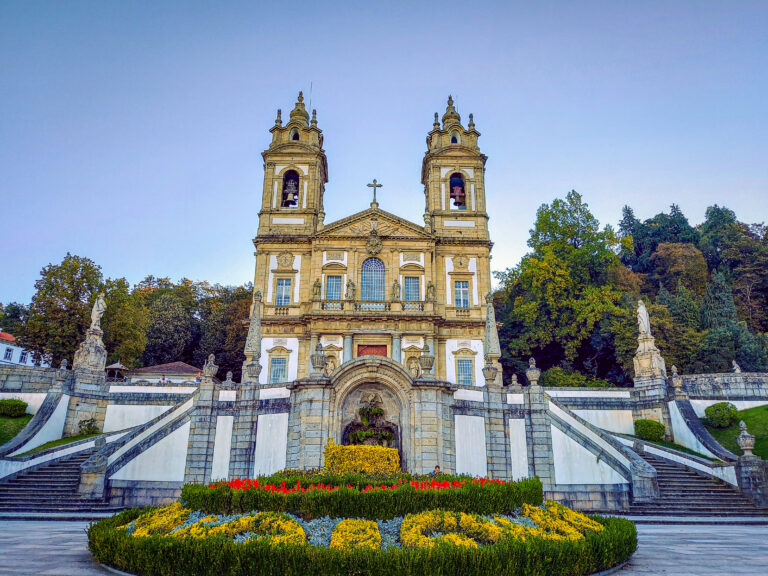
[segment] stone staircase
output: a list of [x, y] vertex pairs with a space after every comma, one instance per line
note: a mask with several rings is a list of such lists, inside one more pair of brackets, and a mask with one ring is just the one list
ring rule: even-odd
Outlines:
[[0, 518], [12, 518], [21, 516], [36, 517], [43, 515], [50, 515], [62, 517], [86, 517], [90, 514], [100, 515], [114, 513], [121, 509], [109, 506], [104, 500], [80, 498], [78, 491], [81, 470], [80, 466], [94, 451], [87, 450], [68, 457], [58, 459], [21, 473], [11, 479], [0, 481]]
[[758, 508], [736, 488], [724, 482], [686, 467], [679, 463], [642, 452], [640, 456], [656, 469], [661, 498], [653, 502], [632, 504], [628, 513], [631, 516], [681, 516], [688, 517], [697, 516], [742, 517], [768, 516], [768, 509]]

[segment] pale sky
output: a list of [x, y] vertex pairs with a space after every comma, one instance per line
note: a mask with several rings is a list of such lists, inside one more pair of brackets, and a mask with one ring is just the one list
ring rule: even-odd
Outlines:
[[277, 107], [287, 115], [300, 89], [311, 96], [325, 140], [330, 177], [326, 190], [326, 223], [368, 207], [371, 198], [366, 184], [374, 177], [384, 184], [379, 197], [381, 208], [422, 224], [423, 194], [419, 170], [434, 112], [443, 113], [447, 96], [452, 93], [464, 124], [473, 111], [483, 153], [488, 155], [486, 181], [495, 270], [514, 266], [524, 254], [537, 207], [576, 188], [602, 223], [616, 224], [626, 203], [645, 219], [677, 202], [693, 224], [702, 222], [707, 205], [726, 204], [745, 222], [768, 221], [768, 2], [671, 1], [667, 2], [385, 2], [152, 2], [0, 2], [0, 302], [29, 301], [41, 268], [71, 252], [95, 260], [107, 276], [138, 282], [148, 274], [232, 284], [250, 282], [263, 176], [261, 153], [268, 145]]

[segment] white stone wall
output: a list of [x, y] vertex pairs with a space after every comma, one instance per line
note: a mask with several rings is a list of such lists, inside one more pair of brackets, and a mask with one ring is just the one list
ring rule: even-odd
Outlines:
[[106, 409], [104, 428], [103, 432], [110, 432], [123, 430], [144, 424], [171, 409], [173, 406], [143, 405], [121, 405], [109, 404]]
[[626, 479], [606, 463], [600, 460], [588, 450], [552, 424], [551, 428], [555, 483], [560, 484], [622, 484], [627, 483]]
[[689, 400], [697, 416], [701, 418], [705, 417], [705, 411], [707, 407], [720, 402], [728, 402], [734, 405], [739, 410], [744, 410], [755, 407], [768, 405], [768, 400], [752, 400], [748, 401], [738, 400], [716, 399], [712, 400]]
[[510, 419], [508, 428], [510, 448], [510, 459], [511, 479], [515, 480], [529, 477], [526, 430], [524, 419]]
[[590, 410], [572, 409], [571, 411], [589, 423], [599, 428], [612, 432], [634, 435], [634, 424], [632, 410]]
[[188, 441], [191, 423], [187, 422], [128, 462], [109, 478], [120, 480], [167, 481], [184, 481]]
[[487, 466], [485, 424], [484, 418], [480, 416], [455, 415], [455, 433], [456, 473], [487, 477]]
[[257, 428], [257, 435], [254, 456], [254, 476], [271, 474], [284, 469], [286, 465], [288, 425], [288, 413], [280, 413], [276, 414], [266, 414], [258, 417]]
[[211, 476], [211, 480], [225, 480], [229, 478], [229, 468], [231, 451], [232, 435], [234, 420], [234, 416], [217, 416]]
[[673, 401], [668, 403], [671, 423], [675, 443], [682, 445], [703, 455], [716, 458], [716, 456], [709, 450], [697, 439], [695, 434], [691, 431], [680, 412], [676, 403]]

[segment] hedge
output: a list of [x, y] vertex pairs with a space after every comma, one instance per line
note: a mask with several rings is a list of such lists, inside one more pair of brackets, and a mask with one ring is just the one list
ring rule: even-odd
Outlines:
[[634, 422], [635, 434], [639, 439], [655, 442], [662, 440], [665, 433], [665, 428], [663, 424], [654, 420], [646, 419], [639, 419]]
[[331, 441], [324, 448], [325, 469], [331, 474], [362, 473], [374, 474], [379, 473], [391, 475], [401, 471], [399, 453], [397, 449], [374, 445], [339, 445]]
[[705, 409], [705, 424], [715, 428], [721, 429], [728, 428], [735, 424], [738, 416], [738, 410], [731, 402], [720, 402], [710, 406]]
[[444, 545], [428, 548], [406, 549], [392, 547], [381, 550], [343, 550], [305, 545], [273, 545], [253, 539], [240, 544], [223, 537], [202, 539], [188, 538], [134, 537], [119, 527], [138, 517], [144, 511], [134, 508], [91, 525], [88, 530], [89, 549], [99, 562], [140, 576], [242, 576], [256, 574], [263, 576], [315, 576], [328, 575], [423, 576], [453, 574], [485, 576], [489, 574], [507, 576], [580, 576], [604, 570], [626, 561], [637, 548], [635, 525], [626, 519], [591, 517], [606, 526], [602, 532], [585, 534], [583, 539], [575, 541], [558, 541], [539, 538], [511, 539], [478, 548]]
[[539, 384], [544, 387], [582, 387], [601, 388], [614, 386], [610, 382], [604, 379], [598, 379], [590, 378], [578, 372], [570, 372], [558, 367], [552, 367], [542, 373]]
[[19, 417], [25, 416], [28, 405], [26, 402], [18, 399], [5, 399], [0, 401], [0, 417], [20, 418]]
[[[298, 478], [304, 486], [321, 483], [332, 486], [353, 486], [332, 491], [316, 490], [286, 494], [259, 489], [239, 490], [223, 485], [212, 487], [196, 484], [187, 484], [182, 488], [181, 501], [189, 508], [215, 514], [236, 514], [255, 510], [288, 512], [308, 519], [325, 516], [340, 517], [352, 517], [383, 520], [431, 509], [439, 509], [486, 514], [512, 512], [524, 503], [537, 505], [543, 502], [542, 484], [537, 477], [499, 484], [485, 482], [484, 486], [468, 477], [439, 476], [440, 480], [462, 479], [467, 483], [463, 487], [437, 490], [417, 490], [407, 483], [394, 490], [359, 491], [372, 483], [371, 478], [359, 475], [341, 476], [280, 474], [272, 477], [259, 479], [262, 484], [269, 482], [279, 485], [285, 480], [287, 486], [295, 486]], [[412, 477], [400, 474], [396, 479], [405, 483]]]

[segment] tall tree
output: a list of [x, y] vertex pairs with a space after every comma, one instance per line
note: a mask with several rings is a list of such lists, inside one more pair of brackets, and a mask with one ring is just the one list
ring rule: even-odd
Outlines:
[[149, 309], [149, 317], [147, 335], [147, 344], [142, 359], [145, 366], [154, 365], [177, 361], [192, 361], [186, 354], [196, 337], [196, 328], [193, 317], [185, 307], [182, 299], [170, 292], [163, 294], [153, 302]]
[[11, 302], [6, 305], [0, 304], [0, 329], [17, 337], [20, 336], [25, 324], [27, 313], [28, 315], [28, 307], [22, 304], [15, 302]]
[[149, 323], [149, 312], [138, 292], [130, 292], [128, 283], [124, 277], [116, 280], [107, 279], [104, 286], [107, 309], [102, 319], [102, 327], [104, 331], [104, 342], [109, 354], [108, 363], [119, 361], [130, 368], [139, 366], [141, 358], [147, 344], [147, 331]]
[[90, 323], [89, 312], [102, 283], [101, 268], [91, 260], [68, 253], [59, 265], [50, 264], [42, 269], [40, 278], [35, 283], [36, 292], [32, 299], [26, 324], [20, 335], [20, 344], [32, 352], [36, 360], [45, 359], [56, 366], [65, 358], [71, 362], [75, 351], [85, 335]]
[[727, 328], [734, 324], [738, 321], [735, 305], [731, 288], [728, 284], [724, 274], [718, 272], [713, 275], [712, 280], [707, 286], [707, 291], [703, 309], [702, 310], [702, 322], [705, 328]]

